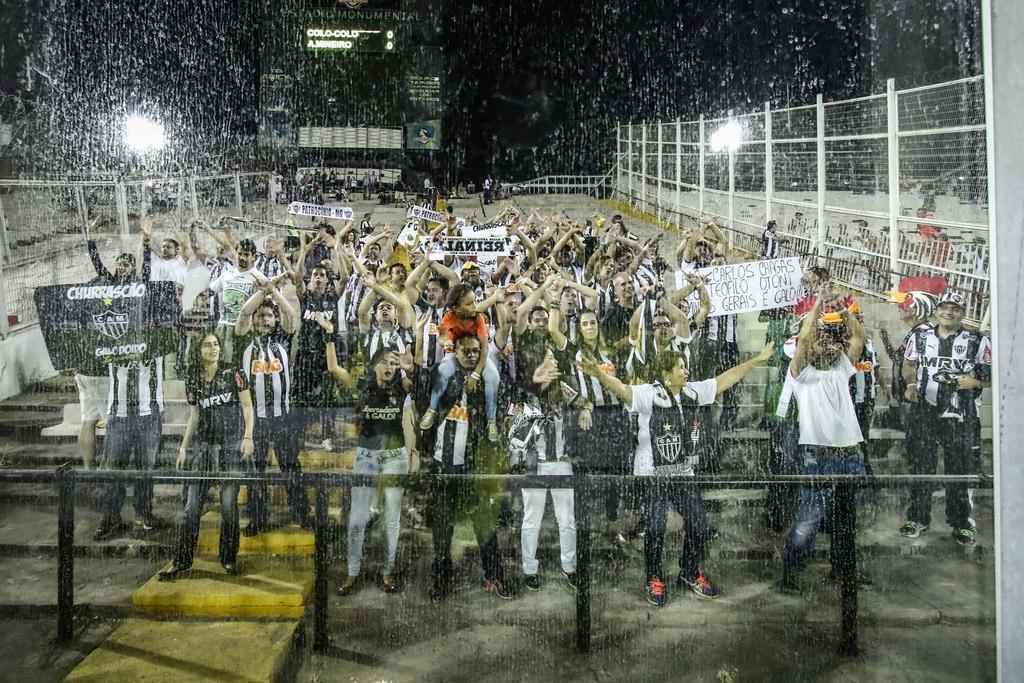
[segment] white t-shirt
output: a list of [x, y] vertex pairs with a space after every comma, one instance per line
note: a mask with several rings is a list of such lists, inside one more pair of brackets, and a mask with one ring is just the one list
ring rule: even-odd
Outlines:
[[266, 277], [253, 266], [248, 271], [239, 271], [233, 264], [225, 264], [221, 275], [210, 284], [209, 288], [220, 296], [220, 325], [234, 326], [239, 317], [240, 311], [246, 301], [260, 282], [266, 281]]
[[849, 380], [857, 371], [844, 352], [828, 370], [819, 370], [810, 365], [805, 366], [792, 384], [793, 395], [797, 399], [800, 436], [798, 444], [824, 446], [836, 448], [854, 446], [863, 441], [849, 389]]
[[185, 260], [180, 256], [166, 260], [154, 254], [151, 260], [151, 281], [173, 281], [181, 287], [185, 286], [187, 267]]
[[[634, 464], [634, 475], [653, 475], [655, 471], [650, 429], [651, 417], [655, 406], [663, 408], [671, 407], [672, 402], [662, 385], [649, 384], [631, 386], [633, 400], [628, 409], [638, 414], [638, 442], [635, 453]], [[715, 401], [717, 390], [717, 380], [713, 378], [708, 380], [689, 382], [684, 386], [681, 393], [701, 405], [710, 405]], [[681, 474], [693, 477], [693, 467], [691, 463]]]

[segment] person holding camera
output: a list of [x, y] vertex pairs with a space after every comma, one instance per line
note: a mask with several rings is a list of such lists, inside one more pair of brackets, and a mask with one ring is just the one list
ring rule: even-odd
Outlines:
[[[861, 445], [863, 438], [849, 389], [849, 381], [857, 372], [854, 365], [860, 358], [865, 342], [865, 332], [859, 321], [832, 293], [828, 282], [818, 286], [814, 305], [804, 319], [797, 341], [795, 355], [789, 365], [792, 395], [797, 400], [801, 475], [866, 474]], [[783, 553], [783, 574], [780, 586], [784, 591], [799, 591], [798, 575], [813, 552], [817, 533], [826, 515], [833, 509], [834, 484], [801, 487], [797, 516], [788, 534]], [[831, 555], [833, 574], [838, 577], [841, 563], [856, 562], [856, 548], [840, 545], [841, 540], [852, 538], [852, 534], [837, 533], [845, 526], [855, 525], [856, 518], [837, 518], [832, 522], [833, 544]]]
[[[936, 326], [919, 327], [907, 345], [902, 373], [906, 388], [904, 397], [911, 405], [907, 421], [906, 445], [911, 474], [935, 474], [939, 449], [944, 458], [944, 471], [947, 475], [976, 473], [980, 467], [980, 422], [977, 405], [982, 390], [991, 380], [991, 343], [988, 337], [962, 326], [965, 313], [964, 298], [956, 292], [947, 291], [941, 297], [935, 310]], [[972, 546], [976, 541], [976, 529], [972, 516], [973, 504], [966, 484], [946, 485], [946, 521], [952, 529], [952, 537], [959, 545]], [[916, 538], [929, 529], [933, 486], [918, 483], [911, 488], [911, 499], [906, 521], [899, 531], [903, 537]]]

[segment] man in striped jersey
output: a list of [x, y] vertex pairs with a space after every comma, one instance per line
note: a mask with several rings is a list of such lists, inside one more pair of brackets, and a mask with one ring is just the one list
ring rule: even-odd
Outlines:
[[[932, 474], [936, 472], [938, 451], [942, 449], [945, 474], [967, 474], [980, 471], [980, 423], [977, 406], [983, 388], [988, 385], [991, 375], [991, 343], [987, 337], [962, 327], [965, 310], [963, 296], [947, 290], [942, 296], [936, 308], [937, 326], [918, 330], [907, 346], [902, 373], [907, 386], [905, 397], [912, 405], [908, 418], [906, 441], [911, 474]], [[962, 546], [973, 546], [977, 530], [971, 515], [973, 505], [967, 485], [947, 485], [946, 490], [946, 521], [952, 529], [953, 539]], [[931, 515], [932, 487], [926, 484], [911, 487], [911, 502], [907, 512], [907, 521], [900, 529], [901, 536], [916, 538], [929, 529]]]
[[[467, 517], [471, 519], [479, 548], [484, 577], [483, 589], [502, 599], [512, 599], [513, 593], [506, 585], [500, 559], [497, 535], [499, 485], [497, 489], [483, 481], [439, 479], [433, 485], [432, 531], [434, 555], [432, 567], [433, 584], [430, 594], [433, 601], [443, 600], [452, 591], [451, 543], [456, 520]], [[486, 436], [488, 420], [483, 393], [478, 383], [474, 391], [467, 390], [468, 379], [477, 366], [483, 347], [475, 335], [468, 333], [455, 339], [455, 373], [447, 379], [438, 404], [438, 413], [445, 416], [437, 427], [432, 461], [435, 471], [451, 474], [464, 474], [489, 471], [495, 450]], [[435, 382], [440, 383], [439, 374], [434, 372]]]
[[[301, 465], [298, 457], [303, 426], [291, 407], [291, 380], [289, 364], [290, 339], [294, 331], [295, 312], [277, 288], [268, 283], [257, 290], [244, 305], [235, 329], [236, 336], [241, 342], [240, 370], [245, 373], [250, 389], [255, 417], [253, 462], [257, 473], [265, 473], [270, 450], [273, 446], [280, 470], [291, 475], [286, 489], [292, 521], [304, 527], [309, 528], [308, 501], [301, 484]], [[249, 522], [243, 533], [247, 536], [254, 536], [269, 527], [268, 486], [263, 482], [249, 486], [248, 507]]]
[[763, 260], [781, 258], [781, 244], [787, 240], [778, 238], [777, 233], [777, 224], [775, 220], [769, 220], [766, 225], [761, 237], [761, 251], [760, 258]]
[[[110, 384], [107, 415], [107, 434], [105, 443], [104, 466], [109, 469], [154, 470], [160, 447], [164, 404], [163, 381], [163, 366], [160, 358], [149, 358], [109, 364]], [[125, 483], [119, 481], [106, 486], [100, 493], [100, 507], [103, 517], [93, 539], [99, 541], [112, 537], [124, 528], [120, 514], [126, 493]], [[153, 486], [151, 481], [139, 481], [134, 484], [135, 525], [144, 531], [150, 531], [160, 525], [152, 511]]]

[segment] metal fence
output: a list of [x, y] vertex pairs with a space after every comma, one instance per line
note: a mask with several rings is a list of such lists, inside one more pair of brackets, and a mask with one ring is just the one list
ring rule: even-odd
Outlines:
[[[705, 476], [635, 476], [582, 474], [560, 475], [450, 474], [372, 475], [343, 472], [307, 472], [301, 474], [303, 488], [315, 487], [313, 626], [313, 649], [323, 652], [329, 647], [328, 618], [328, 576], [331, 564], [329, 535], [328, 492], [331, 487], [370, 486], [376, 488], [383, 478], [392, 483], [428, 479], [443, 496], [446, 484], [460, 480], [499, 482], [511, 490], [522, 488], [572, 488], [577, 499], [583, 501], [611, 482], [628, 485], [641, 495], [668, 487], [710, 489], [753, 489], [771, 486], [835, 486], [834, 518], [850, 521], [832, 528], [832, 552], [841, 554], [836, 563], [840, 595], [838, 653], [849, 656], [861, 653], [858, 635], [858, 561], [855, 493], [860, 488], [902, 488], [920, 483], [937, 487], [950, 484], [964, 485], [974, 489], [992, 489], [993, 478], [982, 475], [785, 475], [760, 478]], [[57, 642], [66, 643], [75, 638], [74, 617], [75, 512], [76, 486], [87, 484], [127, 483], [145, 479], [158, 483], [185, 483], [198, 480], [250, 484], [261, 481], [276, 485], [287, 484], [293, 475], [286, 473], [254, 473], [75, 470], [66, 464], [54, 470], [0, 470], [0, 484], [54, 483], [57, 487]], [[592, 636], [591, 587], [592, 558], [590, 505], [583, 504], [576, 506], [577, 546], [577, 583], [575, 611], [575, 646], [580, 653], [590, 652]]]
[[679, 225], [684, 216], [716, 218], [728, 227], [734, 239], [756, 244], [769, 217], [776, 220], [789, 252], [829, 260], [839, 279], [863, 291], [881, 293], [891, 288], [898, 277], [908, 275], [940, 275], [967, 298], [968, 317], [977, 320], [984, 316], [989, 300], [989, 220], [983, 76], [898, 91], [890, 79], [886, 93], [828, 103], [819, 96], [815, 104], [775, 110], [766, 102], [760, 111], [709, 120], [618, 124], [614, 186], [618, 195], [629, 197], [638, 210]]
[[273, 216], [272, 173], [253, 172], [206, 176], [113, 180], [0, 180], [0, 335], [5, 335], [12, 328], [36, 323], [37, 319], [32, 297], [36, 287], [54, 284], [85, 281], [95, 277], [84, 246], [84, 225], [96, 218], [105, 219], [104, 224], [91, 236], [97, 241], [104, 259], [112, 259], [117, 252], [136, 249], [137, 245], [129, 238], [138, 231], [138, 218], [143, 215], [154, 215], [164, 229], [182, 229], [193, 219], [201, 216], [213, 221], [226, 214], [268, 220]]

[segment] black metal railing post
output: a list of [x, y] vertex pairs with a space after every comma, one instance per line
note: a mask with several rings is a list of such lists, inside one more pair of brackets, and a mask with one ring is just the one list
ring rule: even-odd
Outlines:
[[858, 636], [858, 563], [856, 541], [856, 524], [855, 487], [847, 483], [840, 483], [835, 487], [836, 505], [835, 533], [832, 552], [838, 555], [840, 590], [840, 638], [839, 653], [846, 656], [855, 656], [859, 653]]
[[577, 558], [576, 575], [577, 583], [576, 606], [576, 640], [577, 652], [589, 654], [591, 645], [591, 574], [590, 570], [591, 554], [591, 501], [594, 495], [593, 487], [587, 487], [588, 478], [577, 469], [574, 487], [574, 507], [576, 515], [577, 537]]
[[74, 539], [75, 517], [75, 473], [69, 463], [57, 468], [58, 502], [57, 516], [58, 520], [57, 605], [58, 609], [57, 620], [57, 642], [66, 643], [72, 641], [74, 628]]
[[329, 639], [327, 623], [328, 609], [328, 572], [330, 564], [328, 534], [328, 501], [326, 481], [319, 477], [316, 484], [315, 543], [314, 631], [314, 651], [322, 653], [329, 648]]

